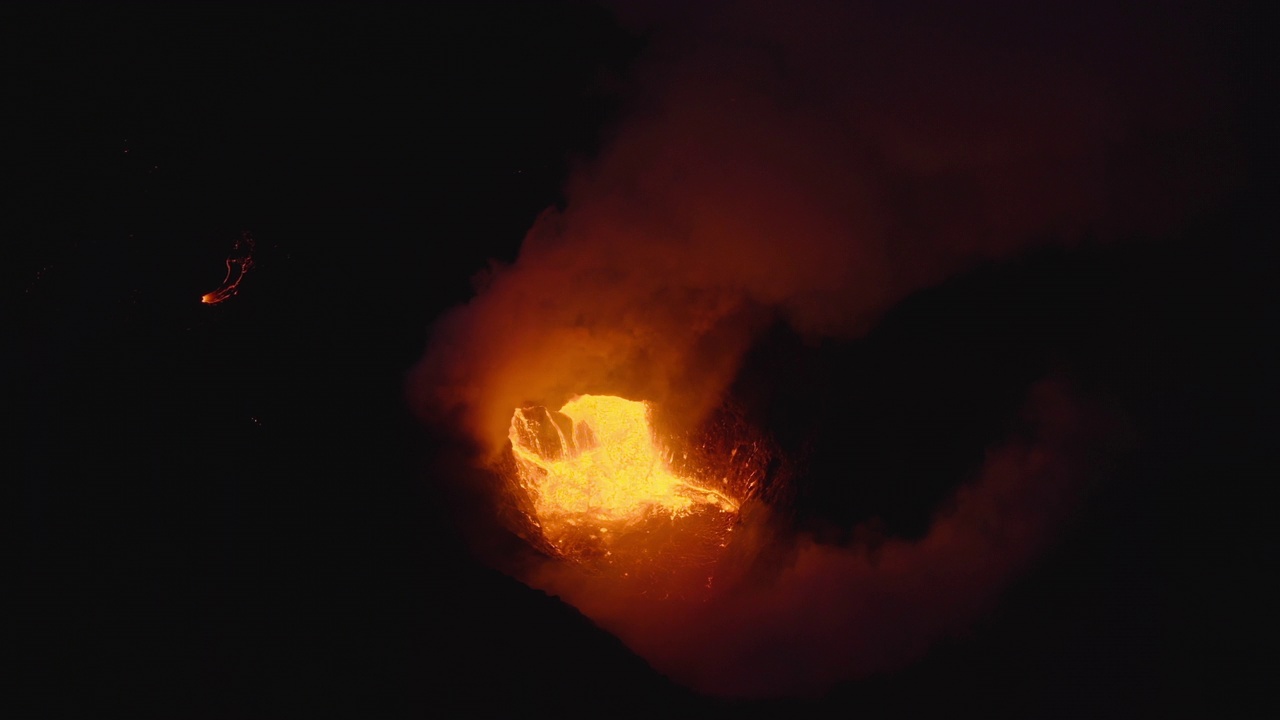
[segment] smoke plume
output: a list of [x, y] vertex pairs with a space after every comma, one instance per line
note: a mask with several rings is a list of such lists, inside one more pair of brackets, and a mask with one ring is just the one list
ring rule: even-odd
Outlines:
[[[1226, 182], [1230, 166], [1173, 160], [1165, 145], [1201, 143], [1213, 104], [1209, 40], [1192, 40], [1199, 18], [1187, 9], [1152, 18], [1114, 4], [1090, 10], [996, 3], [978, 11], [951, 4], [716, 3], [690, 8], [621, 7], [619, 17], [650, 38], [650, 50], [633, 71], [626, 120], [610, 130], [600, 155], [578, 166], [566, 186], [564, 207], [547, 210], [531, 228], [514, 264], [490, 268], [471, 302], [442, 316], [411, 383], [412, 397], [425, 419], [462, 429], [485, 465], [502, 450], [514, 407], [558, 407], [576, 393], [614, 394], [647, 401], [692, 428], [720, 404], [754, 338], [771, 323], [785, 321], [806, 337], [856, 338], [906, 295], [967, 269], [1047, 243], [1071, 244], [1160, 229], [1192, 212]], [[1031, 401], [1042, 432], [992, 451], [979, 481], [961, 490], [922, 540], [834, 548], [802, 538], [757, 537], [753, 545], [786, 546], [788, 559], [768, 581], [746, 582], [705, 609], [662, 614], [618, 600], [588, 578], [551, 564], [525, 579], [572, 602], [665, 672], [702, 690], [731, 694], [809, 692], [917, 658], [932, 641], [969, 623], [1053, 535], [1085, 480], [1079, 408], [1060, 391], [1040, 389]]]

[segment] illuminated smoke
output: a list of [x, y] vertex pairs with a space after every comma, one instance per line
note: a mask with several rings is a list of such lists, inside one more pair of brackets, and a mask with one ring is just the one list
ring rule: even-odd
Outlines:
[[[675, 21], [629, 10], [623, 16], [653, 34], [651, 54], [638, 66], [629, 119], [613, 130], [603, 152], [570, 177], [564, 208], [548, 210], [534, 224], [512, 266], [491, 268], [473, 301], [442, 316], [409, 388], [423, 418], [466, 435], [481, 467], [495, 467], [508, 447], [513, 411], [529, 407], [557, 408], [581, 393], [646, 400], [675, 431], [698, 428], [722, 402], [746, 351], [769, 324], [784, 320], [807, 338], [856, 338], [906, 295], [984, 262], [1008, 258], [1037, 243], [1069, 244], [1160, 227], [1184, 217], [1219, 189], [1227, 172], [1150, 172], [1132, 157], [1158, 154], [1159, 138], [1197, 128], [1203, 83], [1171, 81], [1197, 50], [1178, 45], [1195, 18], [1169, 13], [1156, 33], [1138, 16], [1006, 8], [970, 13], [944, 3], [917, 13], [873, 5], [727, 3], [676, 11]], [[834, 547], [801, 537], [779, 537], [765, 504], [745, 516], [722, 589], [703, 606], [642, 602], [572, 565], [555, 561], [522, 570], [522, 578], [573, 603], [663, 671], [700, 690], [735, 695], [816, 692], [841, 680], [909, 663], [937, 639], [971, 622], [1052, 537], [1092, 473], [1083, 461], [1101, 442], [1088, 427], [1105, 426], [1054, 385], [1031, 394], [1040, 433], [992, 451], [979, 481], [962, 489], [920, 541]], [[782, 558], [764, 578], [747, 569], [766, 547]], [[1132, 193], [1129, 183], [1149, 183], [1150, 193]]]

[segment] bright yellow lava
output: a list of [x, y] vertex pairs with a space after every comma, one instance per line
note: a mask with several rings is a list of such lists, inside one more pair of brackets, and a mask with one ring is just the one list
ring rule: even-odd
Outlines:
[[674, 474], [655, 440], [644, 403], [611, 396], [579, 395], [563, 406], [557, 415], [539, 407], [516, 409], [509, 432], [522, 486], [531, 494], [537, 518], [552, 544], [558, 544], [554, 529], [564, 524], [607, 532], [662, 512], [676, 518], [708, 505], [730, 514], [738, 510], [738, 503], [721, 492], [701, 486]]

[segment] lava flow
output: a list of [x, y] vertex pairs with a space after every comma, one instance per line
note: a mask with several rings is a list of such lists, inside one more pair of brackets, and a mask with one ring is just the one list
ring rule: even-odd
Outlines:
[[[679, 474], [672, 466], [672, 455], [658, 446], [649, 419], [649, 409], [644, 403], [611, 396], [579, 395], [555, 412], [537, 406], [515, 410], [509, 432], [518, 485], [531, 501], [530, 521], [552, 553], [596, 570], [612, 569], [629, 578], [634, 573], [668, 572], [672, 567], [713, 561], [737, 518], [741, 501], [733, 496], [727, 477], [719, 488]], [[676, 555], [683, 561], [671, 563]]]
[[226, 275], [218, 288], [211, 292], [204, 294], [201, 299], [204, 304], [218, 304], [228, 299], [237, 293], [240, 284], [249, 270], [253, 267], [255, 243], [253, 237], [247, 232], [243, 232], [241, 238], [235, 241], [230, 254], [225, 261], [226, 267]]

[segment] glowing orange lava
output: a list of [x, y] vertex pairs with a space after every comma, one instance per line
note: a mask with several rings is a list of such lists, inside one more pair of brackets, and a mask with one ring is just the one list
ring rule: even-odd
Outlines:
[[240, 284], [254, 263], [253, 255], [255, 247], [254, 238], [247, 232], [243, 232], [241, 238], [234, 242], [231, 253], [226, 260], [226, 274], [220, 286], [214, 291], [204, 294], [201, 299], [204, 304], [218, 304], [228, 299], [237, 293]]
[[740, 503], [728, 493], [680, 476], [672, 470], [670, 458], [655, 441], [646, 404], [612, 396], [580, 395], [554, 413], [540, 406], [515, 410], [509, 432], [519, 482], [532, 501], [534, 523], [548, 543], [562, 555], [580, 561], [617, 563], [616, 553], [625, 547], [635, 549], [637, 536], [645, 536], [650, 545], [631, 554], [653, 556], [652, 538], [668, 537], [673, 522], [685, 518], [705, 539], [710, 529], [718, 542], [736, 518]]

